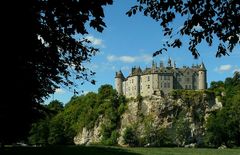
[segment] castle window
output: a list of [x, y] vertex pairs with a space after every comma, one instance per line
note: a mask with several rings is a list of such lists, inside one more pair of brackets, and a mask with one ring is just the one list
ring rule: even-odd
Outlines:
[[150, 85], [147, 85], [148, 89], [150, 89]]
[[162, 76], [160, 76], [161, 81], [162, 80]]
[[191, 80], [188, 78], [186, 78], [186, 82], [189, 82]]
[[167, 84], [165, 83], [164, 83], [164, 87], [165, 89]]
[[164, 76], [164, 80], [166, 80], [166, 76]]
[[161, 89], [162, 87], [162, 82], [161, 84]]
[[134, 79], [132, 79], [132, 83], [134, 83]]
[[166, 83], [168, 84], [168, 88], [170, 88], [170, 83]]
[[191, 85], [189, 85], [189, 89], [191, 89]]
[[150, 81], [150, 76], [148, 76], [148, 81]]
[[188, 85], [185, 85], [185, 89], [188, 89]]

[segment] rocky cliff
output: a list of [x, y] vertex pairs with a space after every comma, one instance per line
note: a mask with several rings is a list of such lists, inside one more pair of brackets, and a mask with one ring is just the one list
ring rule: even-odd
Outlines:
[[[181, 125], [185, 126], [189, 129], [189, 133], [188, 137], [190, 137], [194, 143], [201, 143], [202, 139], [200, 138], [204, 135], [205, 127], [204, 125], [208, 116], [210, 112], [215, 110], [221, 108], [221, 103], [214, 97], [213, 93], [206, 91], [188, 91], [173, 91], [170, 95], [164, 96], [159, 95], [135, 99], [129, 99], [127, 103], [127, 108], [120, 118], [118, 124], [119, 124], [117, 129], [119, 136], [117, 140], [119, 145], [124, 145], [123, 135], [126, 128], [134, 126], [135, 131], [140, 138], [145, 136], [148, 130], [151, 132], [160, 129], [175, 129], [179, 132]], [[75, 136], [74, 141], [75, 144], [83, 144], [85, 145], [93, 143], [99, 143], [101, 140], [101, 124], [105, 123], [105, 118], [101, 115], [97, 120], [94, 127], [91, 129], [84, 128]], [[175, 137], [177, 145], [185, 145], [188, 143], [186, 139], [181, 138], [181, 132], [180, 135]]]

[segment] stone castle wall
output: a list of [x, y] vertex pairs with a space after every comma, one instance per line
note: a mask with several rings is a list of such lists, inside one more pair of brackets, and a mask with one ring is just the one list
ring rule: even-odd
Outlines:
[[147, 68], [142, 71], [141, 67], [136, 68], [136, 67], [132, 68], [132, 71], [129, 76], [125, 78], [121, 71], [116, 73], [115, 81], [116, 89], [120, 95], [122, 94], [129, 98], [132, 97], [137, 97], [138, 95], [145, 96], [150, 96], [161, 90], [164, 94], [168, 94], [171, 90], [176, 89], [180, 89], [201, 90], [207, 88], [207, 84], [206, 69], [203, 63], [200, 65], [190, 67], [176, 68], [176, 66], [172, 67], [171, 65], [164, 67], [163, 66], [159, 67], [153, 62], [152, 68]]

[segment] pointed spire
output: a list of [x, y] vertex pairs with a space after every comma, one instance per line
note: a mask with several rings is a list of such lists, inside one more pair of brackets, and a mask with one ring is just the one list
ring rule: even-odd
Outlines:
[[121, 70], [120, 69], [117, 73], [116, 71], [116, 75], [115, 78], [124, 78], [123, 74]]
[[203, 70], [207, 71], [206, 70], [205, 66], [203, 62], [203, 60], [200, 66], [200, 69]]

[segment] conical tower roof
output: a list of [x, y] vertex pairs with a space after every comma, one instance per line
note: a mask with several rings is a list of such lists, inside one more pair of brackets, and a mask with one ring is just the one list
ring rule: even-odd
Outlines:
[[116, 73], [116, 74], [115, 78], [122, 78], [123, 80], [124, 77], [122, 71], [121, 70], [117, 72]]
[[199, 69], [205, 71], [206, 71], [206, 69], [204, 63], [202, 62]]

